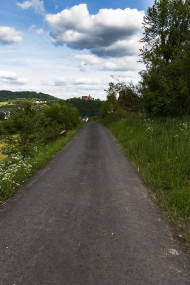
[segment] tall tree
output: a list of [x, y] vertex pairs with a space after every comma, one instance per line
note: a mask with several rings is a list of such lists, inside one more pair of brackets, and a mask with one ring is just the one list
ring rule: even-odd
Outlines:
[[122, 108], [117, 99], [117, 95], [122, 89], [123, 83], [119, 83], [115, 84], [112, 82], [109, 83], [109, 88], [104, 90], [107, 94], [107, 100], [105, 101], [101, 110], [101, 114], [102, 118], [106, 119], [111, 121], [126, 117], [126, 111]]
[[145, 44], [142, 50], [142, 58], [145, 64], [149, 67], [156, 65], [160, 63], [160, 61], [166, 62], [170, 62], [184, 52], [184, 50], [189, 42], [190, 13], [190, 0], [155, 0], [153, 7], [148, 8], [148, 15], [144, 18], [144, 22], [143, 24], [145, 32], [142, 40]]
[[144, 46], [141, 52], [142, 60], [146, 66], [146, 70], [141, 72], [142, 79], [141, 86], [141, 90], [144, 98], [145, 108], [149, 113], [162, 115], [187, 113], [190, 106], [190, 96], [189, 81], [190, 67], [187, 60], [186, 68], [184, 68], [184, 62], [189, 58], [190, 30], [189, 32], [190, 22], [190, 0], [155, 0], [154, 5], [148, 9], [147, 15], [144, 19], [144, 36], [142, 40]]

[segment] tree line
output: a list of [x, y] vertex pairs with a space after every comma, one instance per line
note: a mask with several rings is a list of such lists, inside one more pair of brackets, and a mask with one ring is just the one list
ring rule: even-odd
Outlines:
[[[112, 118], [125, 116], [125, 112], [145, 111], [150, 116], [178, 116], [190, 114], [190, 25], [190, 0], [155, 0], [153, 6], [149, 8], [143, 22], [144, 31], [144, 35], [141, 41], [144, 45], [140, 51], [141, 61], [145, 66], [145, 70], [140, 71], [141, 79], [140, 83], [136, 87], [131, 84], [119, 83], [115, 84], [111, 82], [107, 91], [107, 100], [102, 110], [102, 116]], [[119, 92], [119, 99], [115, 96]]]

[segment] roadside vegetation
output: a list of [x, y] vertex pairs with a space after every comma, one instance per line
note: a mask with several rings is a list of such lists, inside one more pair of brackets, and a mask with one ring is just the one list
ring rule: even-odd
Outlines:
[[141, 115], [111, 122], [105, 122], [106, 126], [110, 129], [114, 137], [116, 137], [122, 148], [128, 157], [132, 160], [133, 164], [142, 177], [144, 182], [153, 190], [158, 201], [163, 208], [166, 215], [179, 232], [179, 238], [184, 241], [190, 246], [190, 160], [190, 117], [183, 118], [185, 119], [168, 118], [160, 119], [162, 118], [150, 119]]
[[155, 193], [155, 197], [165, 211], [165, 214], [177, 231], [178, 238], [186, 243], [186, 247], [190, 248], [190, 129], [190, 12], [190, 2], [179, 0], [155, 0], [153, 6], [148, 9], [147, 15], [144, 19], [144, 36], [141, 41], [144, 45], [141, 51], [141, 60], [145, 66], [145, 70], [140, 72], [141, 80], [137, 86], [118, 81], [117, 83], [110, 82], [107, 91], [107, 99], [102, 108], [101, 113], [103, 123], [108, 127], [119, 142], [127, 155], [131, 160], [141, 175], [144, 181]]
[[[26, 101], [11, 111], [11, 117], [7, 120], [1, 121], [0, 129], [1, 133], [1, 155], [5, 155], [7, 157], [5, 161], [0, 164], [0, 200], [5, 200], [6, 198], [11, 196], [16, 188], [24, 183], [27, 179], [29, 177], [46, 164], [52, 156], [66, 144], [81, 126], [77, 109], [67, 104], [62, 104], [54, 103], [50, 105], [45, 105], [33, 104], [28, 101]], [[66, 137], [59, 135], [63, 130]]]
[[4, 161], [7, 157], [7, 155], [2, 154], [2, 149], [4, 145], [4, 143], [3, 145], [0, 141], [0, 163]]
[[10, 155], [8, 159], [4, 162], [0, 164], [0, 201], [4, 201], [14, 193], [15, 189], [24, 184], [27, 180], [27, 179], [33, 175], [47, 163], [62, 147], [66, 145], [69, 141], [76, 133], [80, 129], [81, 123], [78, 127], [73, 130], [69, 130], [66, 137], [61, 137], [54, 142], [50, 142], [45, 145], [36, 146], [36, 149], [32, 156], [23, 156], [20, 152]]
[[[31, 176], [48, 162], [54, 154], [64, 146], [80, 128], [83, 124], [79, 118], [84, 116], [95, 120], [100, 117], [100, 110], [103, 103], [99, 100], [83, 100], [79, 98], [74, 98], [67, 100], [62, 100], [46, 94], [26, 91], [18, 92], [6, 91], [2, 90], [0, 93], [0, 201], [3, 201], [12, 195], [15, 189], [24, 183]], [[10, 115], [6, 121], [5, 119], [6, 112], [10, 112]], [[65, 135], [59, 135], [62, 131]]]

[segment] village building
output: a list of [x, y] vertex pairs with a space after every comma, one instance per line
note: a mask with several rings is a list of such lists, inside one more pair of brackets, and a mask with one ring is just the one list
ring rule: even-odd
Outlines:
[[93, 99], [90, 95], [88, 96], [82, 96], [82, 99], [85, 100], [92, 100]]

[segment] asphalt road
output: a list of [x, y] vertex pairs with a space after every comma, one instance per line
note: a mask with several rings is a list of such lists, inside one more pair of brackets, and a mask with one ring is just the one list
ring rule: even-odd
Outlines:
[[36, 175], [0, 208], [0, 285], [41, 285], [147, 285], [181, 285], [190, 284], [190, 265], [188, 259], [180, 249], [167, 224], [163, 221], [158, 208], [152, 200], [138, 175], [107, 130], [100, 124], [86, 124], [67, 146], [54, 157], [51, 162]]

